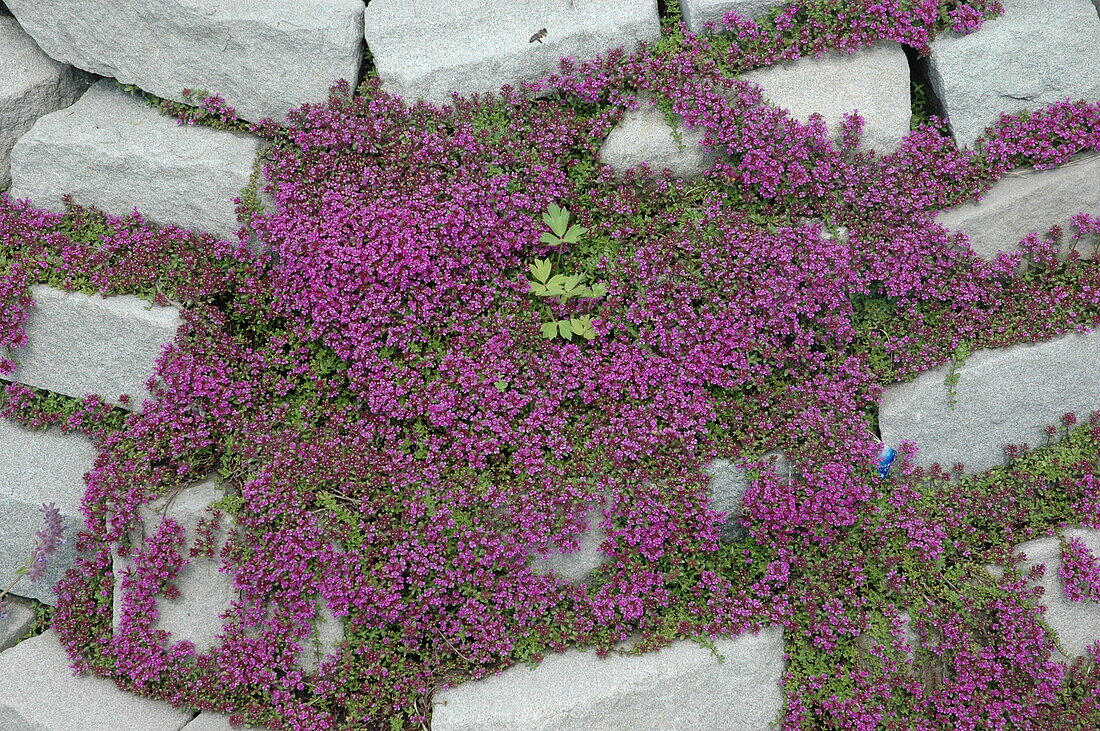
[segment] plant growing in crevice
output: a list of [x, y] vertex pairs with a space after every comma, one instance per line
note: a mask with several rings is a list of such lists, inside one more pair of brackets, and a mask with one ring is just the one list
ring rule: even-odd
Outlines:
[[944, 383], [947, 388], [947, 400], [948, 408], [953, 410], [957, 404], [957, 391], [956, 389], [960, 379], [960, 375], [957, 370], [962, 368], [971, 353], [969, 343], [963, 342], [956, 347], [951, 356], [948, 366], [947, 372], [944, 379]]

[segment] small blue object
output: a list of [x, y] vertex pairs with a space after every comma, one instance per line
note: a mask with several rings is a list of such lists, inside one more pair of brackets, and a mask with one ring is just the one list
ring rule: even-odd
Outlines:
[[897, 453], [895, 449], [885, 444], [881, 452], [877, 468], [877, 472], [881, 479], [885, 479], [888, 477], [891, 467], [895, 460]]

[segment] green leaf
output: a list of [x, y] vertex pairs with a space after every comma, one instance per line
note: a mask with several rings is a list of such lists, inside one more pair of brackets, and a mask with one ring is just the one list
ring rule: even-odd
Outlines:
[[572, 340], [573, 331], [569, 321], [565, 320], [557, 322], [558, 329], [561, 335], [568, 341]]
[[584, 281], [586, 275], [580, 274], [567, 276], [562, 286], [568, 292], [572, 291], [577, 289], [578, 285]]
[[563, 240], [551, 232], [544, 232], [540, 238], [540, 241], [551, 246], [560, 246]]
[[498, 391], [503, 392], [508, 388], [508, 382], [504, 380], [498, 380], [494, 382], [494, 384]]
[[590, 316], [585, 315], [577, 318], [570, 318], [570, 325], [571, 329], [574, 333], [583, 337], [587, 340], [591, 340], [595, 338], [595, 333]]
[[564, 235], [568, 227], [569, 214], [567, 210], [559, 207], [555, 204], [550, 204], [542, 217], [543, 222], [560, 238]]
[[594, 298], [598, 298], [602, 297], [606, 295], [608, 291], [606, 285], [599, 283], [592, 286], [589, 290], [589, 297]]
[[587, 229], [581, 226], [571, 226], [561, 238], [562, 241], [568, 243], [577, 243], [582, 235], [587, 232]]
[[564, 295], [566, 292], [565, 285], [567, 281], [567, 276], [559, 274], [551, 278], [546, 285], [546, 296], [557, 296]]
[[549, 259], [536, 259], [534, 263], [530, 264], [529, 268], [535, 278], [539, 281], [545, 283], [551, 272], [552, 265]]
[[554, 322], [549, 323], [544, 323], [541, 327], [542, 336], [547, 339], [552, 339], [556, 336], [558, 329], [558, 323]]
[[547, 292], [547, 287], [543, 284], [528, 280], [530, 287], [532, 293], [540, 297], [554, 296]]

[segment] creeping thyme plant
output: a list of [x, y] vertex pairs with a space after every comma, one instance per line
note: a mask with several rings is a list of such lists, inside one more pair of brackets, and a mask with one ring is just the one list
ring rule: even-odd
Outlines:
[[[563, 65], [550, 79], [437, 108], [389, 97], [371, 77], [356, 90], [338, 82], [326, 103], [300, 107], [283, 127], [267, 121], [247, 128], [270, 141], [258, 180], [277, 204], [266, 209], [253, 189], [240, 198], [240, 243], [75, 206], [55, 215], [0, 197], [0, 337], [17, 359], [29, 285], [38, 282], [181, 305], [182, 328], [156, 366], [155, 398], [131, 415], [93, 401], [53, 418], [48, 395], [12, 384], [4, 397], [7, 416], [87, 431], [101, 450], [88, 480], [79, 563], [60, 584], [54, 626], [77, 664], [139, 693], [281, 729], [426, 728], [435, 690], [578, 645], [606, 654], [628, 637], [636, 654], [688, 637], [703, 642], [782, 623], [788, 652], [781, 726], [792, 729], [1095, 728], [1100, 722], [1100, 690], [1094, 656], [1060, 665], [1012, 545], [1068, 525], [1100, 526], [1100, 417], [1083, 414], [1037, 449], [1011, 445], [1005, 467], [982, 474], [915, 466], [907, 444], [887, 480], [877, 474], [876, 405], [883, 386], [952, 360], [954, 353], [1035, 341], [1100, 324], [1100, 268], [1083, 257], [1100, 242], [1100, 219], [1085, 214], [1024, 241], [1022, 251], [986, 262], [932, 219], [937, 211], [975, 198], [1016, 165], [1052, 166], [1100, 145], [1100, 104], [1069, 101], [997, 121], [974, 146], [957, 147], [940, 119], [923, 120], [889, 156], [861, 148], [859, 114], [849, 115], [835, 140], [818, 117], [804, 124], [771, 107], [736, 73], [779, 60], [894, 39], [924, 52], [937, 31], [973, 32], [1002, 8], [984, 0], [804, 0], [757, 24], [731, 14], [715, 36], [691, 35], [672, 16], [656, 46]], [[155, 628], [157, 596], [176, 596], [182, 528], [170, 520], [137, 545], [127, 539], [140, 505], [214, 472], [230, 494], [216, 507], [235, 527], [221, 558], [238, 591], [216, 649], [203, 653]], [[727, 153], [698, 181], [613, 173], [597, 161], [601, 140], [643, 94], [705, 134], [704, 145]], [[602, 505], [605, 563], [579, 587], [529, 569], [528, 557], [575, 547], [591, 503]], [[726, 517], [710, 507], [703, 467], [719, 455], [754, 465], [738, 540], [718, 540]], [[314, 671], [295, 662], [309, 646], [318, 595], [345, 624], [345, 641]], [[1068, 542], [1066, 588], [1080, 598], [1096, 595], [1096, 558]], [[243, 127], [226, 103], [211, 97], [198, 112], [165, 103], [183, 122]], [[781, 447], [799, 467], [792, 480], [758, 458]], [[119, 633], [112, 632], [112, 585], [125, 584]], [[135, 559], [132, 573], [112, 576], [111, 549]]]

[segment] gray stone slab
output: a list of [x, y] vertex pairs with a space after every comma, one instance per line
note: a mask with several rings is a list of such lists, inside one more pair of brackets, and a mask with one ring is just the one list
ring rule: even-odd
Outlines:
[[[1025, 573], [1040, 562], [1046, 565], [1044, 576], [1038, 583], [1045, 591], [1039, 602], [1045, 606], [1044, 619], [1056, 633], [1059, 642], [1068, 655], [1058, 654], [1061, 660], [1068, 661], [1086, 654], [1086, 648], [1100, 639], [1100, 603], [1088, 600], [1074, 603], [1065, 596], [1062, 582], [1058, 575], [1061, 564], [1061, 549], [1059, 540], [1055, 537], [1048, 537], [1027, 542], [1015, 547], [1013, 551], [1028, 556], [1021, 569]], [[1062, 531], [1065, 538], [1080, 538], [1094, 555], [1100, 556], [1100, 531], [1081, 528], [1072, 528]]]
[[31, 309], [25, 327], [28, 338], [28, 347], [8, 351], [19, 365], [9, 378], [28, 385], [75, 397], [94, 392], [106, 401], [121, 405], [120, 396], [127, 393], [131, 398], [129, 408], [139, 408], [150, 396], [145, 386], [164, 347], [172, 342], [179, 324], [178, 310], [173, 307], [161, 307], [129, 295], [107, 297], [91, 296], [76, 292], [67, 293], [41, 284], [30, 288], [35, 304]]
[[181, 100], [184, 88], [203, 89], [223, 96], [244, 120], [257, 121], [266, 116], [283, 122], [287, 111], [302, 104], [326, 101], [329, 87], [341, 77], [355, 85], [362, 57], [362, 0], [135, 0], [103, 3], [96, 0], [11, 0], [8, 6], [24, 28], [52, 58], [136, 86], [164, 98]]
[[[185, 530], [185, 543], [180, 551], [188, 563], [173, 582], [181, 592], [175, 600], [160, 596], [157, 601], [158, 618], [154, 627], [169, 632], [171, 642], [189, 640], [194, 643], [197, 652], [204, 653], [221, 644], [215, 637], [223, 628], [222, 614], [230, 610], [232, 601], [238, 598], [231, 575], [218, 570], [222, 562], [220, 553], [233, 527], [232, 517], [223, 513], [215, 535], [216, 549], [213, 557], [189, 557], [190, 549], [195, 546], [198, 537], [197, 528], [201, 518], [208, 517], [207, 506], [226, 495], [212, 478], [169, 494], [139, 508], [142, 526], [134, 531], [134, 546], [141, 546], [142, 536], [153, 536], [164, 519], [171, 518]], [[116, 634], [119, 630], [124, 596], [122, 582], [118, 580], [114, 585], [113, 624]], [[133, 567], [133, 557], [120, 558], [115, 548], [112, 553], [114, 575], [121, 576]]]
[[[1033, 231], [1043, 235], [1052, 225], [1061, 225], [1065, 231], [1064, 250], [1072, 243], [1071, 217], [1082, 211], [1100, 216], [1100, 153], [1077, 156], [1067, 165], [1045, 170], [1021, 169], [1010, 172], [993, 186], [981, 201], [965, 204], [937, 214], [936, 221], [947, 228], [965, 233], [975, 253], [987, 259], [993, 259], [999, 251], [1014, 252], [1021, 239]], [[1095, 256], [1094, 246], [1081, 245], [1077, 252], [1085, 259]]]
[[433, 702], [432, 731], [505, 731], [589, 731], [593, 729], [765, 729], [778, 718], [783, 702], [780, 683], [784, 666], [783, 629], [774, 626], [758, 634], [716, 641], [718, 651], [726, 658], [721, 664], [710, 651], [690, 641], [680, 641], [653, 653], [632, 657], [613, 655], [600, 660], [593, 652], [569, 651], [548, 656], [533, 670], [519, 664], [499, 674], [436, 693]]
[[90, 675], [73, 677], [65, 650], [52, 629], [20, 644], [0, 654], [0, 731], [119, 731], [125, 729], [148, 731], [179, 731], [196, 714], [188, 709], [174, 709], [167, 703], [137, 696], [120, 689], [111, 680]]
[[[166, 516], [172, 518], [185, 530], [185, 543], [181, 549], [182, 555], [189, 561], [173, 583], [180, 589], [180, 597], [173, 599], [157, 597], [158, 618], [154, 627], [169, 632], [171, 643], [189, 639], [201, 654], [221, 644], [217, 636], [223, 629], [222, 615], [231, 609], [231, 603], [239, 597], [231, 575], [218, 570], [222, 563], [220, 553], [234, 525], [231, 516], [223, 513], [215, 537], [215, 553], [213, 557], [189, 557], [190, 550], [195, 544], [199, 522], [210, 515], [207, 511], [208, 506], [226, 494], [211, 477], [139, 508], [143, 528], [134, 530], [134, 546], [141, 546], [141, 535], [152, 536]], [[314, 637], [307, 640], [299, 658], [299, 667], [312, 673], [344, 637], [344, 620], [334, 616], [327, 604], [319, 596], [317, 600], [320, 621], [316, 623]], [[119, 631], [124, 595], [121, 582], [117, 582], [114, 589], [113, 606], [113, 623], [115, 631]], [[122, 558], [112, 550], [113, 572], [119, 577], [134, 564], [131, 557]]]
[[[743, 496], [750, 484], [749, 469], [728, 459], [720, 458], [711, 461], [704, 470], [711, 480], [709, 490], [714, 509], [729, 514], [721, 532], [721, 539], [728, 541], [738, 540], [746, 533], [739, 519], [743, 514]], [[778, 477], [789, 481], [794, 479], [795, 471], [793, 466], [782, 451], [773, 450], [763, 455], [763, 459], [771, 461]]]
[[[320, 664], [330, 655], [335, 654], [337, 644], [344, 639], [345, 618], [336, 618], [321, 596], [317, 595], [315, 601], [318, 611], [318, 617], [314, 621], [312, 634], [299, 641], [302, 647], [296, 659], [296, 667], [307, 673], [314, 673]], [[243, 635], [251, 639], [259, 638], [264, 625], [254, 625], [241, 628]], [[271, 605], [266, 604], [264, 621], [272, 621], [274, 614]]]
[[661, 110], [644, 101], [638, 110], [628, 111], [608, 135], [600, 149], [600, 160], [620, 174], [643, 163], [647, 163], [657, 174], [667, 167], [676, 178], [690, 179], [701, 176], [716, 159], [716, 153], [706, 151], [700, 144], [704, 134], [702, 128], [687, 129], [680, 120], [676, 120], [676, 128], [682, 137], [679, 141], [675, 138], [672, 127]]
[[0, 14], [0, 190], [10, 186], [10, 153], [16, 142], [32, 125], [40, 117], [71, 105], [88, 88], [81, 75], [75, 74], [72, 67], [56, 62], [41, 51], [30, 36], [23, 31], [13, 17]]
[[724, 14], [732, 12], [748, 18], [757, 19], [765, 15], [773, 8], [787, 4], [788, 0], [681, 0], [681, 9], [684, 22], [692, 32], [699, 33], [704, 32], [704, 24], [713, 23], [721, 24]]
[[43, 578], [34, 584], [24, 577], [11, 592], [19, 596], [34, 598], [51, 605], [56, 605], [56, 596], [52, 587], [74, 563], [76, 535], [84, 527], [80, 506], [85, 491], [84, 474], [92, 468], [96, 451], [84, 436], [76, 434], [62, 434], [55, 430], [31, 431], [0, 418], [0, 510], [0, 577], [14, 577], [17, 569], [26, 564], [36, 544], [36, 533], [46, 527], [40, 508], [43, 503], [55, 503], [64, 519], [66, 541], [49, 560]]
[[1001, 112], [1014, 114], [1024, 110], [1040, 108], [1064, 99], [1100, 101], [1100, 18], [1091, 0], [1003, 0], [1006, 14], [988, 22], [979, 32], [966, 35], [943, 33], [933, 42], [929, 65], [932, 89], [943, 105], [958, 144], [970, 146], [986, 127], [996, 122]]
[[820, 113], [834, 135], [838, 133], [839, 123], [844, 115], [857, 109], [865, 121], [861, 145], [885, 153], [891, 152], [908, 132], [911, 118], [910, 73], [907, 59], [900, 45], [892, 42], [884, 42], [851, 54], [833, 51], [818, 59], [807, 57], [753, 70], [744, 74], [742, 78], [762, 87], [764, 98], [775, 106], [786, 109], [797, 119], [806, 122], [812, 113]]
[[586, 582], [594, 571], [607, 561], [607, 556], [600, 549], [607, 536], [606, 532], [600, 525], [603, 519], [603, 505], [594, 502], [586, 515], [586, 529], [577, 538], [579, 546], [577, 551], [569, 553], [552, 553], [546, 556], [535, 553], [527, 563], [532, 572], [541, 575], [552, 574], [573, 585], [578, 585]]
[[[890, 636], [866, 631], [855, 638], [855, 643], [861, 652], [867, 655], [877, 657], [880, 653], [875, 647], [881, 643], [887, 656], [899, 661], [904, 659], [911, 662], [916, 660], [917, 652], [921, 645], [920, 635], [910, 613], [903, 610], [900, 614], [901, 622], [900, 637], [895, 637], [891, 631]], [[898, 639], [907, 646], [908, 650], [904, 652], [897, 649], [894, 644]]]
[[63, 213], [62, 195], [70, 192], [77, 203], [95, 205], [114, 215], [127, 215], [136, 207], [150, 222], [204, 231], [232, 241], [239, 226], [232, 201], [247, 186], [262, 141], [246, 134], [178, 124], [114, 85], [109, 79], [96, 83], [76, 104], [40, 118], [17, 142], [11, 153], [12, 188], [9, 192], [13, 198], [28, 198], [37, 207]]
[[1004, 445], [1026, 443], [1034, 447], [1045, 442], [1044, 427], [1058, 423], [1063, 413], [1074, 412], [1083, 419], [1100, 407], [1100, 329], [1088, 333], [1072, 333], [1038, 344], [1027, 344], [973, 353], [957, 371], [955, 407], [951, 409], [948, 388], [945, 384], [949, 366], [928, 370], [909, 383], [887, 385], [880, 405], [879, 422], [884, 443], [896, 445], [903, 440], [914, 441], [920, 449], [915, 463], [926, 466], [936, 461], [947, 468], [960, 461], [972, 474], [1004, 464]]
[[[660, 36], [657, 0], [587, 0], [581, 3], [558, 0], [454, 0], [445, 4], [432, 0], [372, 0], [365, 10], [365, 37], [385, 91], [415, 101], [418, 97], [435, 104], [449, 103], [453, 90], [463, 95], [499, 91], [500, 87], [547, 76], [558, 71], [561, 56], [584, 60], [622, 46], [632, 51], [639, 41], [655, 42]], [[546, 35], [535, 42], [530, 39], [545, 28]]]
[[[0, 605], [0, 614], [6, 614], [0, 621], [0, 653], [16, 645], [35, 623], [37, 615], [30, 601], [21, 597], [8, 594]], [[10, 579], [4, 579], [2, 584], [6, 586]]]

